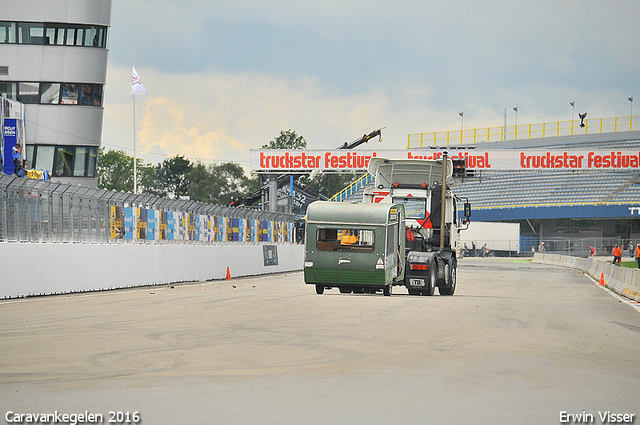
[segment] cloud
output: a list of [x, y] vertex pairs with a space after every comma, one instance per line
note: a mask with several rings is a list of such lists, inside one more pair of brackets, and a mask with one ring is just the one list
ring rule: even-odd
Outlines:
[[157, 163], [169, 155], [184, 154], [194, 159], [247, 162], [250, 149], [258, 148], [278, 136], [280, 130], [292, 129], [307, 139], [309, 147], [332, 148], [384, 126], [382, 148], [397, 149], [406, 145], [407, 134], [460, 128], [459, 111], [464, 111], [464, 128], [502, 126], [506, 107], [508, 123], [514, 123], [513, 105], [519, 107], [518, 123], [565, 120], [571, 117], [570, 101], [576, 101], [576, 111], [589, 111], [589, 117], [628, 115], [630, 94], [640, 98], [640, 57], [632, 53], [640, 49], [640, 27], [633, 21], [640, 11], [640, 2], [629, 0], [609, 3], [593, 0], [541, 1], [529, 3], [507, 1], [413, 0], [394, 5], [380, 0], [335, 0], [306, 4], [290, 0], [217, 2], [195, 0], [188, 4], [166, 0], [114, 0], [105, 106], [103, 142], [108, 148], [132, 146], [131, 101], [128, 97], [131, 67], [134, 63], [150, 95], [137, 98], [139, 146], [150, 162]]
[[[312, 78], [289, 80], [261, 74], [227, 74], [211, 71], [186, 74], [170, 74], [136, 65], [139, 76], [150, 94], [136, 97], [136, 137], [138, 154], [149, 162], [156, 163], [168, 156], [179, 154], [206, 162], [219, 161], [248, 162], [249, 149], [257, 149], [279, 135], [280, 130], [292, 129], [307, 139], [309, 148], [333, 148], [380, 127], [387, 127], [391, 137], [387, 138], [387, 129], [382, 136], [390, 150], [406, 145], [405, 126], [436, 114], [415, 103], [393, 104], [382, 89], [374, 89], [360, 94], [345, 94]], [[125, 148], [128, 152], [132, 152], [132, 102], [128, 95], [131, 68], [109, 65], [103, 144], [109, 148]], [[420, 100], [414, 97], [413, 102]]]

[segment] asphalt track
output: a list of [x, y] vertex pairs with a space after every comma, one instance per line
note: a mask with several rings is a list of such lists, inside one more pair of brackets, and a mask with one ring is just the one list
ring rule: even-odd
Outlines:
[[602, 423], [597, 412], [634, 414], [634, 423], [640, 422], [640, 313], [628, 304], [620, 301], [576, 271], [525, 262], [463, 259], [459, 263], [457, 293], [453, 296], [408, 296], [405, 289], [396, 287], [392, 296], [340, 294], [336, 288], [318, 296], [299, 273], [141, 289], [0, 301], [0, 411], [3, 423], [15, 423], [8, 414], [47, 413], [88, 413], [104, 415], [102, 423], [109, 423], [109, 412], [138, 412], [142, 424], [561, 424], [562, 414], [593, 414], [593, 423]]

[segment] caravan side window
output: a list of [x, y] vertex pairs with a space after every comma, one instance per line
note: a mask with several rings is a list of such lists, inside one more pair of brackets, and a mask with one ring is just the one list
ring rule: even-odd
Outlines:
[[317, 248], [321, 251], [345, 251], [368, 252], [372, 252], [374, 247], [374, 233], [372, 230], [356, 229], [320, 228], [317, 232]]

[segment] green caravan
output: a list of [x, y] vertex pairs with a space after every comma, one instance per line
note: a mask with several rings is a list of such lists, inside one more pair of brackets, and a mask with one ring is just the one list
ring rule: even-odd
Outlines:
[[393, 285], [402, 284], [404, 279], [405, 247], [404, 239], [405, 227], [405, 213], [403, 204], [350, 204], [334, 202], [316, 201], [308, 206], [306, 220], [306, 226], [304, 276], [306, 284], [315, 285], [317, 294], [322, 294], [325, 289], [338, 288], [341, 293], [375, 293], [381, 290], [385, 296], [391, 295]]

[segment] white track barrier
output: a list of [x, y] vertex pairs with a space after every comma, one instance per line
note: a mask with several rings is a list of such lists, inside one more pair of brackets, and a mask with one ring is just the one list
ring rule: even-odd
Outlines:
[[581, 258], [551, 254], [536, 253], [533, 258], [532, 262], [546, 264], [568, 267], [579, 270], [591, 276], [599, 282], [602, 273], [607, 287], [618, 294], [640, 302], [640, 270], [618, 266], [591, 258]]
[[278, 265], [265, 265], [263, 249], [264, 244], [246, 245], [234, 245], [114, 244], [0, 243], [0, 256], [3, 266], [0, 272], [0, 298], [8, 298], [105, 290], [183, 282], [225, 279], [228, 266], [232, 278], [237, 277], [302, 270], [304, 258], [304, 245], [285, 244], [277, 245]]

